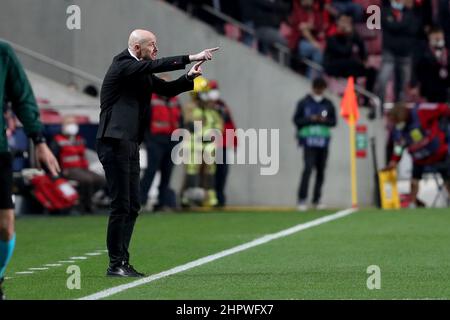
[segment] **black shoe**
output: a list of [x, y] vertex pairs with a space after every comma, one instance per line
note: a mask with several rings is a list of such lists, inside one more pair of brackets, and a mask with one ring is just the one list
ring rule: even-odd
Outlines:
[[5, 300], [6, 300], [6, 295], [5, 297], [4, 293], [2, 289], [2, 285], [4, 281], [4, 278], [1, 278], [0, 281], [0, 301]]
[[124, 265], [120, 266], [114, 267], [109, 267], [107, 270], [107, 271], [106, 275], [112, 277], [138, 277], [138, 275], [137, 274], [132, 272]]
[[422, 208], [426, 207], [426, 204], [422, 201], [418, 199], [416, 199], [416, 206], [420, 208]]
[[129, 264], [128, 264], [124, 266], [130, 273], [134, 274], [134, 277], [145, 277], [145, 274], [141, 273], [136, 270], [135, 270], [133, 266]]

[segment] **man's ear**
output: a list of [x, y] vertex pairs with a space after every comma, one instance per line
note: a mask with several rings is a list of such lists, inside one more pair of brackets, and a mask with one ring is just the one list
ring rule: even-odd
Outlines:
[[135, 44], [134, 47], [135, 54], [137, 58], [140, 58], [141, 54], [141, 48], [140, 44]]

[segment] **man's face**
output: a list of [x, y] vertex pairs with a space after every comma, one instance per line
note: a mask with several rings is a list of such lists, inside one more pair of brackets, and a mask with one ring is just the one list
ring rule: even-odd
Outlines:
[[140, 52], [140, 56], [137, 57], [143, 60], [156, 60], [158, 51], [157, 42], [157, 40], [155, 36], [150, 36], [150, 37], [141, 43], [139, 47]]
[[312, 88], [314, 89], [312, 90], [315, 95], [320, 96], [324, 94], [325, 88], [319, 87], [314, 87], [316, 88]]
[[350, 34], [352, 31], [352, 19], [350, 16], [346, 16], [344, 15], [340, 17], [337, 22], [337, 26], [340, 32], [347, 34]]
[[409, 112], [407, 108], [405, 107], [398, 109], [395, 114], [391, 115], [390, 118], [391, 122], [397, 127], [397, 129], [401, 130], [405, 127], [409, 117]]
[[441, 32], [434, 32], [429, 35], [429, 41], [430, 45], [434, 48], [441, 48], [445, 47], [445, 41], [444, 34]]
[[404, 0], [392, 0], [391, 3], [405, 4], [406, 1]]
[[313, 5], [313, 0], [301, 0], [301, 5], [305, 8], [311, 8]]

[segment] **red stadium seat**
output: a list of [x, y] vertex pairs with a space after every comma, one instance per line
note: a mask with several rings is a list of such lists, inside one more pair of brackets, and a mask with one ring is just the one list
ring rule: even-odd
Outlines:
[[90, 118], [88, 116], [78, 115], [73, 116], [75, 117], [77, 123], [80, 124], [89, 124], [90, 122]]
[[40, 115], [42, 123], [47, 124], [61, 124], [62, 122], [62, 118], [60, 114], [56, 110], [52, 109], [40, 109]]

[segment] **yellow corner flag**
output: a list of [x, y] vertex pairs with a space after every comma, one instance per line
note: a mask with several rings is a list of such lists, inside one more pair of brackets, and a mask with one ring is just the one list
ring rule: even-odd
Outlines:
[[354, 86], [354, 77], [349, 77], [345, 91], [341, 103], [341, 116], [345, 119], [349, 126], [350, 130], [350, 157], [351, 179], [351, 187], [352, 207], [356, 208], [358, 205], [357, 184], [356, 169], [356, 137], [355, 126], [359, 118], [359, 112], [357, 99]]

